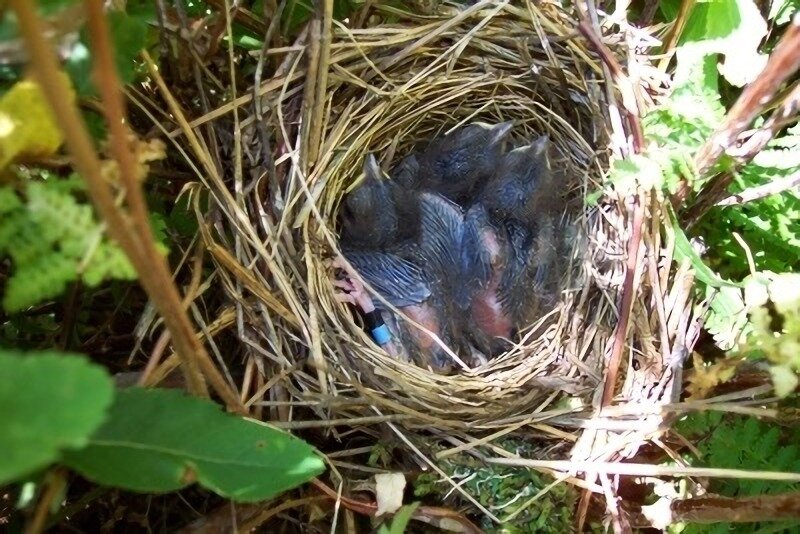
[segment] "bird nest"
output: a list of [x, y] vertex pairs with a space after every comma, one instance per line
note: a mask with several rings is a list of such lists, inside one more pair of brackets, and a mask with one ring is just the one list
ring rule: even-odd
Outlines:
[[[626, 199], [605, 196], [591, 208], [584, 205], [588, 193], [601, 190], [608, 163], [616, 89], [599, 54], [578, 31], [574, 16], [553, 3], [485, 3], [424, 17], [376, 7], [387, 22], [361, 30], [333, 22], [330, 35], [312, 22], [294, 45], [261, 56], [261, 63], [274, 67], [274, 75], [259, 81], [247, 94], [190, 124], [234, 133], [219, 162], [222, 174], [197, 187], [210, 197], [210, 208], [199, 207], [202, 240], [213, 257], [228, 303], [203, 332], [207, 338], [232, 325], [245, 359], [241, 390], [249, 405], [288, 427], [335, 426], [363, 427], [387, 421], [404, 428], [460, 433], [507, 430], [529, 425], [557, 437], [574, 436], [554, 427], [578, 428], [592, 410], [556, 403], [566, 395], [583, 400], [583, 408], [612, 392], [627, 399], [670, 399], [676, 361], [679, 368], [691, 323], [691, 276], [687, 268], [673, 272], [674, 243], [665, 230], [661, 201], [643, 194]], [[567, 178], [565, 193], [571, 200], [565, 216], [574, 235], [570, 257], [561, 264], [561, 292], [557, 306], [521, 332], [510, 350], [481, 366], [443, 375], [388, 356], [365, 332], [357, 314], [336, 299], [329, 259], [339, 254], [337, 211], [345, 194], [360, 181], [365, 155], [375, 154], [384, 169], [390, 169], [417, 144], [475, 120], [490, 123], [514, 121], [513, 137], [519, 142], [547, 133], [553, 145], [552, 162]]]

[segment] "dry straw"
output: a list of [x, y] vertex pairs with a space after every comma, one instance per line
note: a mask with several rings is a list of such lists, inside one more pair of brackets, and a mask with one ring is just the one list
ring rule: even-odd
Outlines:
[[[235, 380], [243, 400], [259, 414], [290, 428], [327, 427], [340, 434], [354, 427], [375, 434], [381, 422], [408, 432], [423, 429], [445, 438], [456, 448], [440, 456], [481, 445], [520, 429], [576, 443], [575, 458], [609, 461], [634, 452], [638, 445], [656, 435], [664, 420], [656, 408], [654, 418], [599, 414], [613, 393], [621, 402], [655, 407], [676, 402], [683, 360], [698, 327], [692, 315], [691, 272], [688, 266], [673, 268], [674, 243], [661, 200], [642, 193], [622, 198], [605, 197], [593, 208], [583, 206], [586, 193], [600, 190], [611, 150], [624, 154], [631, 123], [621, 110], [648, 102], [643, 86], [609, 70], [607, 54], [615, 39], [606, 37], [603, 54], [579, 33], [578, 16], [551, 2], [483, 2], [458, 11], [444, 8], [438, 16], [412, 16], [376, 6], [387, 22], [357, 30], [333, 21], [329, 35], [322, 23], [312, 22], [293, 46], [262, 51], [258, 60], [275, 72], [228, 103], [190, 122], [172, 108], [182, 127], [170, 134], [202, 171], [203, 180], [189, 191], [201, 221], [201, 239], [217, 266], [208, 287], [224, 288], [226, 303], [202, 331], [217, 355], [241, 353], [245, 378]], [[558, 307], [524, 332], [513, 350], [483, 366], [446, 377], [393, 359], [373, 344], [350, 309], [335, 301], [328, 260], [337, 253], [336, 212], [344, 194], [359, 182], [364, 155], [374, 153], [387, 171], [418, 142], [474, 120], [492, 122], [514, 120], [517, 142], [546, 132], [555, 144], [554, 164], [565, 174], [572, 207], [566, 216], [575, 235], [572, 255], [562, 263], [563, 290]], [[229, 147], [209, 146], [199, 135], [207, 128], [233, 133]], [[213, 340], [226, 328], [234, 330], [240, 346], [217, 347]], [[157, 381], [176, 361], [170, 357], [152, 376]], [[558, 401], [567, 396], [582, 402], [570, 405]], [[210, 210], [201, 202], [208, 192]]]

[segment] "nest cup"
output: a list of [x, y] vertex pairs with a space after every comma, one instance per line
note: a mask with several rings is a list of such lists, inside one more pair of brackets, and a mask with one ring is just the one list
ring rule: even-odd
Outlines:
[[[607, 145], [607, 116], [600, 63], [576, 34], [574, 20], [553, 3], [483, 4], [457, 10], [444, 7], [437, 16], [423, 17], [392, 13], [399, 21], [356, 31], [334, 23], [322, 123], [308, 125], [308, 130], [319, 129], [318, 140], [301, 125], [293, 138], [290, 124], [297, 122], [303, 88], [290, 71], [281, 85], [263, 96], [274, 106], [274, 123], [283, 132], [288, 155], [277, 163], [288, 167], [278, 193], [258, 188], [263, 196], [248, 204], [249, 231], [264, 237], [264, 247], [244, 243], [244, 250], [270, 293], [253, 291], [254, 299], [242, 299], [234, 288], [242, 275], [215, 255], [229, 289], [251, 321], [245, 345], [267, 378], [265, 398], [280, 420], [308, 417], [286, 406], [311, 407], [321, 419], [391, 420], [407, 428], [506, 428], [552, 405], [562, 392], [591, 394], [600, 382], [600, 356], [614, 312], [600, 297], [590, 260], [595, 239], [586, 239], [593, 219], [582, 209], [585, 192], [596, 189], [607, 158], [596, 149]], [[551, 163], [562, 177], [570, 208], [565, 214], [571, 233], [572, 253], [558, 263], [562, 289], [557, 307], [523, 330], [512, 349], [479, 368], [442, 375], [390, 357], [364, 332], [358, 315], [336, 300], [328, 259], [338, 251], [337, 212], [344, 197], [363, 177], [362, 166], [366, 154], [374, 154], [386, 172], [419, 143], [476, 120], [491, 123], [513, 120], [512, 142], [519, 146], [544, 133], [551, 137]], [[274, 313], [274, 297], [297, 319], [287, 322]], [[229, 221], [232, 233], [241, 232], [241, 220]], [[206, 240], [217, 246], [216, 239], [206, 234]]]

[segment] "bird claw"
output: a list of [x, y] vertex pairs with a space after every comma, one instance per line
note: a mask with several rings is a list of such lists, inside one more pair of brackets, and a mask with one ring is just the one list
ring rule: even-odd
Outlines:
[[344, 272], [344, 278], [333, 278], [333, 285], [337, 290], [334, 295], [336, 300], [339, 302], [351, 304], [360, 307], [366, 314], [374, 309], [370, 296], [367, 293], [358, 277], [357, 273], [342, 256], [338, 256], [329, 261], [329, 266]]

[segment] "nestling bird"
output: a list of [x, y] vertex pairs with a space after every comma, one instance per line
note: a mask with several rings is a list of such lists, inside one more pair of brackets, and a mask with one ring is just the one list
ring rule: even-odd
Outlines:
[[550, 209], [537, 200], [544, 183], [549, 183], [550, 167], [548, 157], [549, 137], [541, 136], [529, 145], [512, 150], [503, 157], [494, 175], [480, 195], [479, 200], [486, 208], [493, 222], [504, 220], [517, 220], [528, 226], [533, 225], [537, 212], [537, 207]]
[[471, 233], [480, 237], [470, 240], [462, 253], [473, 256], [473, 279], [480, 288], [472, 297], [470, 305], [470, 316], [476, 329], [472, 333], [479, 348], [494, 353], [505, 349], [502, 339], [511, 337], [515, 331], [531, 323], [541, 311], [554, 303], [555, 297], [557, 232], [556, 221], [561, 206], [548, 159], [548, 138], [544, 135], [528, 146], [516, 149], [506, 154], [496, 174], [467, 214]]
[[[393, 179], [385, 180], [374, 157], [368, 155], [364, 164], [364, 181], [344, 199], [342, 210], [342, 251], [349, 261], [347, 277], [333, 282], [347, 292], [339, 299], [359, 306], [365, 313], [365, 322], [375, 338], [389, 353], [441, 373], [453, 369], [453, 351], [473, 360], [496, 355], [507, 349], [516, 332], [529, 325], [555, 302], [559, 272], [557, 263], [564, 240], [560, 219], [563, 202], [548, 156], [550, 142], [547, 135], [503, 155], [501, 147], [511, 128], [511, 122], [494, 125], [475, 123], [461, 128], [401, 160], [392, 171]], [[391, 335], [382, 341], [374, 326], [376, 319], [385, 322]], [[371, 298], [360, 285], [358, 274], [381, 298]]]
[[[347, 254], [348, 261], [383, 298], [398, 310], [399, 314], [380, 301], [371, 299], [359, 282], [355, 273], [334, 281], [335, 285], [346, 292], [338, 296], [339, 300], [356, 305], [366, 314], [377, 308], [391, 333], [391, 340], [385, 345], [386, 351], [398, 358], [441, 372], [449, 370], [445, 357], [446, 353], [435, 339], [426, 330], [438, 337], [442, 337], [442, 316], [436, 304], [438, 297], [431, 293], [428, 280], [419, 268], [406, 260], [388, 253], [372, 252]], [[344, 268], [344, 262], [336, 262], [335, 267]], [[424, 331], [405, 319], [410, 320], [422, 326]]]
[[423, 150], [401, 162], [402, 173], [398, 173], [398, 182], [407, 187], [436, 192], [461, 205], [466, 205], [476, 194], [493, 173], [501, 157], [503, 143], [514, 123], [506, 122], [494, 125], [477, 122], [461, 128], [442, 138], [432, 142]]
[[342, 243], [345, 247], [362, 250], [387, 250], [404, 242], [415, 238], [418, 234], [418, 201], [414, 192], [403, 188], [394, 182], [383, 179], [377, 162], [373, 155], [368, 155], [363, 168], [365, 176], [364, 181], [345, 198], [341, 212], [342, 222]]
[[506, 274], [509, 260], [510, 250], [509, 244], [503, 233], [490, 222], [485, 206], [475, 203], [468, 212], [462, 254], [462, 268], [464, 275], [464, 288], [459, 295], [459, 304], [468, 317], [468, 328], [465, 330], [471, 340], [480, 351], [490, 356], [505, 350], [507, 341], [513, 334], [515, 326], [510, 315], [502, 302], [500, 288]]

